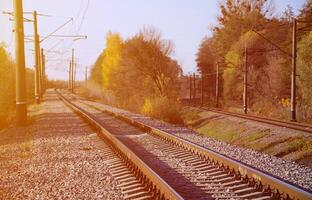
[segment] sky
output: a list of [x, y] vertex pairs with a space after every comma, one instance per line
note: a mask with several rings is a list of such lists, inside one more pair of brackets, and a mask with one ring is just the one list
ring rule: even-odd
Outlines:
[[[38, 27], [40, 36], [46, 36], [67, 21], [72, 17], [74, 20], [54, 34], [63, 35], [87, 35], [87, 39], [75, 40], [71, 38], [61, 38], [51, 37], [41, 43], [41, 47], [47, 50], [51, 50], [47, 54], [47, 74], [50, 79], [60, 79], [64, 80], [68, 77], [67, 73], [72, 48], [75, 48], [75, 57], [78, 63], [77, 72], [77, 79], [81, 81], [84, 77], [84, 72], [86, 67], [90, 68], [105, 47], [105, 36], [108, 31], [117, 32], [125, 39], [130, 38], [138, 32], [145, 26], [152, 26], [161, 32], [164, 39], [171, 40], [175, 45], [175, 51], [171, 57], [177, 59], [182, 68], [184, 73], [196, 72], [196, 55], [199, 46], [202, 40], [205, 36], [211, 36], [211, 27], [217, 24], [217, 17], [219, 14], [219, 8], [220, 0], [119, 0], [23, 0], [24, 12], [31, 12], [35, 10], [40, 13], [48, 16], [38, 16]], [[9, 20], [9, 16], [2, 13], [4, 11], [13, 11], [13, 0], [0, 0], [0, 42], [4, 42], [14, 59], [14, 45], [13, 22]], [[275, 8], [276, 15], [280, 15], [286, 7], [288, 5], [292, 6], [296, 14], [306, 0], [271, 0]], [[33, 43], [26, 43], [25, 48], [26, 63], [27, 67], [33, 68]], [[25, 22], [24, 27], [25, 36], [33, 36], [33, 28], [32, 23]], [[23, 16], [32, 20], [32, 15], [26, 14]]]

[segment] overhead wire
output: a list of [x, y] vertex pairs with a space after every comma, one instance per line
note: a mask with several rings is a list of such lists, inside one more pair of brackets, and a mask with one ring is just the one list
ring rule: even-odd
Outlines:
[[78, 28], [77, 32], [79, 32], [82, 26], [84, 21], [89, 7], [90, 1], [91, 0], [87, 0], [87, 4], [83, 14], [81, 22]]
[[266, 41], [272, 45], [285, 54], [290, 57], [292, 57], [292, 55], [282, 49], [276, 44], [270, 40], [268, 39], [260, 33], [259, 32], [254, 30], [254, 29], [251, 30], [254, 32]]
[[85, 0], [80, 0], [80, 3], [77, 15], [76, 16], [77, 21], [80, 17], [81, 11], [82, 11], [83, 3], [83, 1]]
[[[68, 31], [68, 34], [78, 33], [77, 29], [75, 30], [74, 22], [76, 22], [79, 18], [81, 14], [83, 2], [83, 0], [81, 0], [80, 3], [78, 11], [76, 17], [75, 21], [74, 19], [72, 25], [71, 30]], [[74, 40], [70, 40], [72, 41], [69, 41], [67, 45], [64, 45], [63, 49], [70, 49], [72, 48], [75, 41]]]

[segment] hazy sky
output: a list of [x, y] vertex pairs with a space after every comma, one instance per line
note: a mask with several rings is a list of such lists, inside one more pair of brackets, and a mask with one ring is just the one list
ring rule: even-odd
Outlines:
[[[53, 50], [58, 52], [52, 52], [47, 55], [47, 71], [49, 78], [67, 79], [67, 71], [71, 48], [75, 48], [75, 54], [78, 60], [78, 64], [77, 79], [83, 78], [83, 71], [86, 66], [91, 66], [105, 46], [105, 34], [110, 30], [114, 32], [119, 32], [124, 39], [131, 37], [135, 34], [144, 26], [148, 26], [152, 25], [162, 32], [162, 37], [173, 41], [175, 45], [175, 52], [173, 57], [176, 58], [183, 69], [184, 73], [195, 71], [196, 64], [195, 57], [198, 47], [203, 37], [211, 34], [210, 27], [216, 23], [216, 18], [219, 13], [219, 0], [100, 0], [23, 0], [24, 11], [30, 11], [37, 10], [39, 13], [51, 15], [53, 17], [39, 17], [38, 27], [40, 35], [44, 36], [48, 34], [68, 20], [69, 17], [73, 17], [75, 21], [56, 33], [70, 35], [77, 34], [88, 35], [88, 40], [79, 40], [74, 42], [70, 39], [50, 38], [42, 43], [43, 49], [50, 49], [54, 46]], [[14, 57], [14, 39], [12, 31], [13, 25], [8, 16], [3, 14], [2, 11], [12, 11], [12, 0], [0, 0], [0, 42], [5, 42]], [[292, 6], [296, 12], [301, 8], [306, 0], [271, 0], [276, 10], [278, 16], [288, 4]], [[25, 49], [27, 67], [33, 67], [33, 43], [27, 43]], [[33, 29], [31, 23], [25, 23], [25, 35], [33, 35]], [[32, 18], [32, 15], [24, 15], [25, 18]]]

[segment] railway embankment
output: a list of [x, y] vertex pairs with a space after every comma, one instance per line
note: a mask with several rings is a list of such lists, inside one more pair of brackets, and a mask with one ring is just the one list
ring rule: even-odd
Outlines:
[[187, 107], [185, 111], [185, 119], [186, 125], [201, 135], [245, 148], [251, 149], [278, 157], [311, 167], [312, 167], [312, 134], [305, 132], [267, 124], [250, 120], [221, 114], [196, 108]]

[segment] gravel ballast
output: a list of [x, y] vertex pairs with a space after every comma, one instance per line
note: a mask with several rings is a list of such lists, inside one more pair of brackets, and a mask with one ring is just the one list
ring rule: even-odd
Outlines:
[[183, 127], [179, 127], [147, 117], [129, 112], [128, 111], [112, 107], [97, 102], [85, 101], [88, 103], [103, 109], [112, 111], [120, 114], [124, 116], [145, 124], [162, 130], [187, 140], [197, 144], [208, 149], [212, 150], [249, 165], [287, 181], [306, 189], [312, 192], [312, 169], [303, 165], [300, 165], [294, 162], [289, 161], [273, 156], [252, 150], [228, 144], [224, 142], [200, 135], [193, 131], [187, 128]]
[[105, 162], [107, 159], [107, 147], [103, 141], [99, 139], [95, 133], [91, 130], [87, 124], [69, 109], [58, 99], [54, 91], [48, 91], [45, 100], [40, 106], [34, 119], [30, 119], [33, 123], [25, 128], [10, 128], [0, 132], [0, 199], [98, 199], [124, 199], [121, 190], [117, 187], [117, 183], [111, 175]]

